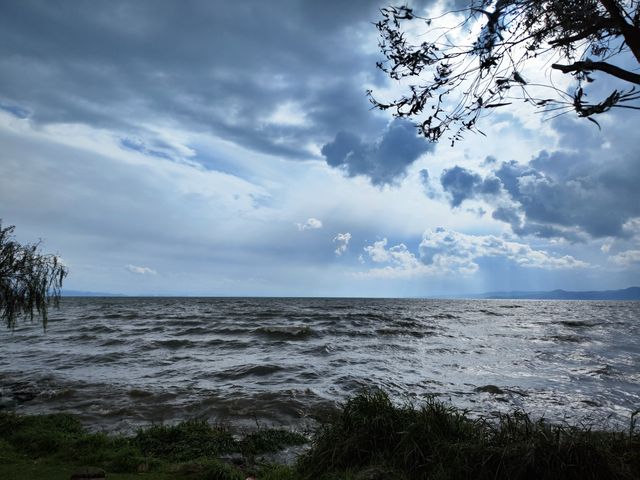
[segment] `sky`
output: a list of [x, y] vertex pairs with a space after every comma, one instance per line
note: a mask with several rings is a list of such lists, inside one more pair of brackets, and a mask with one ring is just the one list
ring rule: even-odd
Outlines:
[[[42, 250], [59, 255], [70, 270], [65, 289], [138, 295], [201, 295], [426, 297], [506, 290], [585, 290], [616, 289], [640, 284], [640, 141], [637, 134], [638, 114], [626, 109], [599, 116], [600, 127], [571, 115], [551, 119], [523, 104], [480, 119], [481, 134], [470, 134], [452, 148], [447, 142], [433, 144], [417, 136], [413, 124], [372, 109], [365, 92], [390, 97], [402, 90], [375, 67], [381, 59], [375, 26], [386, 3], [372, 0], [330, 1], [294, 0], [229, 2], [149, 0], [71, 1], [6, 0], [0, 3], [0, 214], [3, 225], [15, 225], [18, 241], [42, 241]], [[443, 8], [442, 2], [423, 0], [412, 5], [425, 15]], [[606, 93], [610, 79], [597, 77], [596, 85]], [[564, 88], [572, 88], [567, 78], [553, 78]]]

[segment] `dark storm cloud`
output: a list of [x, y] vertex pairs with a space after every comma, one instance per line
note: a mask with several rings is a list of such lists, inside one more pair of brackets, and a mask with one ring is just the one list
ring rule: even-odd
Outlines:
[[602, 163], [578, 153], [552, 152], [541, 151], [529, 164], [530, 168], [519, 166], [513, 162], [503, 163], [495, 175], [501, 179], [512, 199], [518, 203], [526, 218], [523, 228], [526, 234], [530, 231], [540, 236], [559, 236], [556, 230], [542, 227], [576, 228], [595, 237], [624, 235], [622, 227], [626, 221], [640, 214], [640, 194], [634, 179], [640, 178], [640, 163], [637, 158], [610, 158]]
[[[286, 0], [275, 2], [254, 1], [230, 2], [149, 0], [96, 2], [66, 1], [6, 0], [0, 6], [0, 101], [19, 112], [29, 111], [33, 120], [40, 123], [75, 122], [132, 132], [155, 120], [170, 121], [187, 128], [209, 132], [258, 151], [288, 156], [309, 157], [308, 142], [326, 143], [339, 130], [364, 131], [383, 128], [384, 120], [369, 112], [363, 82], [366, 75], [374, 76], [376, 56], [361, 48], [362, 36], [353, 31], [374, 31], [370, 23], [377, 18], [378, 1], [322, 2]], [[281, 105], [292, 102], [306, 117], [301, 123], [274, 122], [267, 120]]]
[[422, 154], [433, 149], [433, 145], [418, 137], [415, 126], [408, 121], [397, 119], [389, 124], [378, 141], [370, 143], [364, 141], [358, 136], [352, 133], [342, 131], [338, 133], [333, 141], [323, 146], [322, 153], [330, 166], [341, 168], [350, 176], [363, 175], [368, 177], [372, 184], [380, 186], [387, 184], [391, 184], [404, 177], [407, 167], [413, 163]]
[[452, 167], [454, 168], [444, 170], [440, 178], [441, 184], [445, 192], [449, 193], [451, 206], [458, 207], [464, 200], [469, 198], [489, 196], [499, 194], [501, 190], [501, 185], [499, 180], [495, 177], [483, 178], [478, 174], [459, 166]]
[[[592, 237], [624, 237], [629, 235], [623, 227], [626, 222], [640, 215], [640, 190], [637, 186], [637, 180], [640, 176], [640, 148], [634, 133], [633, 118], [626, 114], [615, 116], [616, 122], [608, 122], [601, 132], [583, 122], [564, 119], [553, 123], [559, 135], [562, 150], [550, 151], [542, 150], [526, 164], [515, 161], [484, 162], [485, 166], [493, 166], [494, 172], [486, 179], [477, 173], [458, 167], [445, 171], [441, 178], [442, 188], [451, 195], [451, 204], [458, 207], [465, 199], [482, 198], [495, 205], [493, 218], [510, 224], [515, 234], [522, 235], [533, 235], [546, 238], [561, 237], [573, 241], [584, 239], [586, 234]], [[494, 189], [494, 180], [498, 182], [498, 189]], [[492, 186], [486, 189], [487, 181]]]

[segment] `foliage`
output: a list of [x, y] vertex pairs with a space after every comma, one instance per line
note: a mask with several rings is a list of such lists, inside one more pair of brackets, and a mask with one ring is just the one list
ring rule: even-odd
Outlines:
[[298, 461], [302, 478], [327, 479], [333, 478], [464, 479], [631, 479], [640, 477], [640, 436], [634, 429], [627, 432], [599, 432], [586, 428], [550, 425], [543, 421], [533, 421], [521, 411], [501, 416], [493, 421], [471, 418], [464, 412], [430, 399], [419, 408], [409, 404], [395, 406], [384, 392], [375, 390], [363, 393], [349, 400], [338, 416], [319, 431], [310, 450]]
[[[377, 65], [394, 80], [402, 80], [407, 93], [391, 101], [378, 101], [369, 90], [369, 97], [374, 106], [383, 110], [390, 109], [396, 117], [406, 117], [418, 122], [418, 129], [428, 140], [436, 142], [448, 132], [452, 144], [461, 139], [465, 131], [479, 131], [476, 124], [482, 114], [511, 104], [516, 100], [523, 100], [546, 112], [561, 114], [572, 111], [596, 123], [592, 117], [614, 108], [638, 109], [640, 77], [636, 70], [640, 63], [640, 0], [468, 0], [464, 8], [452, 10], [436, 18], [421, 18], [409, 7], [388, 7], [381, 10], [383, 19], [376, 24], [380, 34], [380, 49], [387, 59]], [[586, 85], [594, 81], [593, 72], [600, 72], [623, 82], [625, 86], [614, 90], [597, 102], [587, 101]], [[552, 70], [573, 76], [578, 83], [572, 94], [555, 87], [551, 75]], [[425, 22], [425, 29], [412, 44], [408, 24], [417, 20]], [[527, 81], [528, 74], [536, 75], [533, 70], [547, 68], [552, 61], [545, 83]], [[633, 63], [630, 68], [613, 64], [614, 60]], [[455, 40], [464, 35], [468, 40]]]
[[265, 453], [271, 453], [279, 451], [288, 446], [302, 445], [307, 443], [307, 438], [299, 433], [283, 429], [260, 429], [245, 436], [240, 443], [240, 447], [242, 452], [248, 455], [255, 455]]
[[[74, 416], [66, 414], [24, 416], [0, 412], [0, 478], [58, 478], [48, 472], [67, 472], [59, 478], [69, 478], [71, 472], [81, 466], [92, 465], [106, 470], [109, 478], [129, 478], [142, 474], [149, 479], [238, 480], [253, 476], [266, 480], [291, 480], [299, 478], [290, 466], [249, 464], [247, 455], [278, 451], [306, 440], [303, 436], [286, 430], [265, 428], [235, 437], [226, 426], [212, 425], [200, 420], [188, 420], [175, 425], [156, 425], [140, 430], [133, 436], [110, 435], [87, 431]], [[244, 465], [237, 466], [223, 461], [219, 456], [234, 454], [245, 461]]]
[[57, 307], [60, 297], [60, 289], [68, 271], [57, 256], [49, 254], [42, 254], [39, 250], [39, 243], [22, 245], [15, 240], [13, 236], [14, 226], [3, 228], [0, 221], [0, 319], [6, 322], [8, 328], [14, 328], [18, 317], [23, 314], [29, 316], [32, 321], [36, 311], [46, 328], [48, 306], [52, 303]]
[[177, 461], [191, 460], [203, 457], [215, 456], [221, 453], [233, 451], [236, 443], [230, 431], [225, 427], [211, 426], [207, 422], [199, 420], [189, 420], [176, 425], [156, 425], [138, 432], [133, 441], [145, 455]]

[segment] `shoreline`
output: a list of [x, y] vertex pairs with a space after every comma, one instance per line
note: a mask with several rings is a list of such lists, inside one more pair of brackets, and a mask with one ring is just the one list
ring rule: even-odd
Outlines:
[[[324, 397], [310, 397], [308, 392], [285, 391], [278, 394], [269, 391], [255, 396], [250, 392], [237, 391], [238, 395], [221, 396], [214, 394], [190, 402], [187, 398], [180, 400], [182, 392], [152, 391], [135, 388], [113, 389], [109, 391], [113, 398], [108, 398], [95, 389], [71, 388], [65, 384], [56, 382], [43, 386], [33, 382], [17, 381], [0, 384], [0, 412], [13, 412], [25, 416], [64, 413], [78, 418], [89, 430], [122, 435], [126, 435], [155, 424], [173, 424], [194, 419], [203, 419], [215, 423], [225, 423], [238, 429], [251, 430], [256, 423], [277, 428], [290, 428], [302, 431], [308, 431], [326, 422], [349, 399], [350, 395], [328, 399]], [[613, 409], [594, 401], [582, 400], [571, 405], [563, 405], [550, 400], [549, 407], [553, 406], [556, 410], [552, 416], [544, 403], [536, 405], [535, 409], [520, 405], [515, 400], [529, 397], [529, 393], [513, 387], [486, 384], [473, 388], [467, 394], [468, 402], [460, 404], [459, 398], [446, 394], [414, 395], [385, 390], [395, 402], [423, 402], [434, 399], [464, 411], [471, 419], [488, 418], [515, 411], [526, 411], [531, 418], [544, 420], [550, 423], [575, 424], [587, 424], [596, 429], [605, 431], [625, 429], [634, 410], [630, 407]], [[374, 384], [360, 386], [360, 390], [384, 388]], [[562, 408], [566, 409], [571, 415], [562, 415]], [[163, 399], [172, 403], [158, 403]]]
[[91, 432], [71, 414], [28, 415], [0, 412], [0, 477], [19, 480], [30, 478], [67, 478], [80, 467], [91, 466], [106, 472], [109, 479], [145, 478], [150, 480], [170, 478], [241, 480], [249, 477], [270, 480], [354, 478], [411, 480], [421, 478], [614, 478], [627, 479], [640, 478], [640, 428], [635, 427], [638, 413], [631, 417], [628, 430], [593, 431], [589, 425], [570, 426], [533, 420], [521, 410], [491, 418], [473, 419], [465, 411], [434, 400], [416, 404], [394, 404], [385, 392], [370, 389], [350, 398], [327, 422], [319, 424], [312, 436], [282, 428], [261, 428], [239, 431], [228, 424], [210, 424], [201, 420], [189, 420], [173, 425], [152, 425], [128, 436]]

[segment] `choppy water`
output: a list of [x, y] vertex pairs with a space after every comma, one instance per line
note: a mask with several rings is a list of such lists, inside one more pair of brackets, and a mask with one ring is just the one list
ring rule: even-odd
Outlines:
[[[598, 424], [627, 425], [632, 411], [640, 408], [640, 302], [515, 301], [491, 300], [176, 298], [66, 298], [60, 310], [52, 313], [46, 334], [36, 322], [0, 334], [0, 406], [25, 413], [63, 411], [79, 413], [87, 423], [99, 428], [126, 430], [145, 423], [199, 417], [244, 423], [256, 421], [303, 426], [364, 386], [381, 386], [399, 399], [408, 395], [418, 399], [433, 395], [480, 414], [517, 408], [557, 421], [590, 419]], [[476, 388], [495, 384], [503, 393], [476, 392]]]

